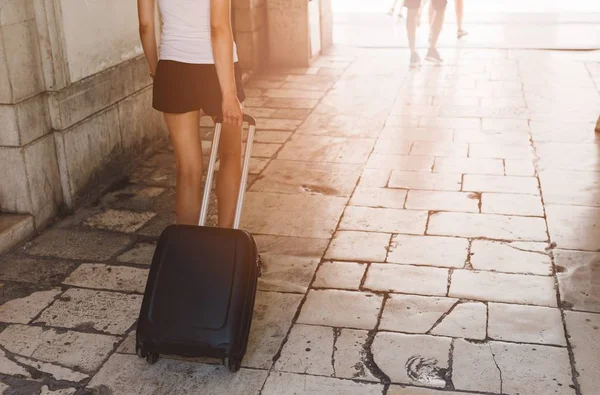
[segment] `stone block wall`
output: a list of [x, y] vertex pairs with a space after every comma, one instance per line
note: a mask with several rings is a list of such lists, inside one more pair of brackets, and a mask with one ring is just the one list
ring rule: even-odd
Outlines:
[[105, 169], [118, 163], [120, 169], [130, 163], [137, 153], [156, 144], [167, 137], [162, 116], [151, 109], [151, 82], [139, 43], [135, 2], [108, 0], [100, 2], [84, 2], [77, 0], [5, 0], [0, 11], [0, 214], [16, 213], [30, 216], [35, 229], [41, 229], [51, 221], [61, 209], [74, 207], [81, 192], [86, 188], [93, 188], [95, 182], [105, 174]]
[[234, 35], [238, 49], [238, 54], [242, 68], [248, 71], [259, 69], [269, 62], [267, 11], [267, 5], [266, 0], [232, 0], [232, 11]]

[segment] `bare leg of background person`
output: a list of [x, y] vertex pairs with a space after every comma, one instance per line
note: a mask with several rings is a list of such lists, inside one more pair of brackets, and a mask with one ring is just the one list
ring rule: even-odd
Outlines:
[[407, 19], [406, 23], [407, 31], [407, 35], [410, 49], [413, 54], [416, 50], [416, 37], [417, 23], [419, 15], [419, 8], [407, 8]]
[[455, 7], [457, 22], [457, 37], [460, 38], [468, 34], [463, 28], [464, 12], [464, 0], [456, 0]]
[[197, 225], [202, 201], [202, 182], [203, 172], [202, 149], [199, 128], [200, 116], [198, 110], [183, 114], [164, 114], [175, 152], [177, 185], [176, 192], [176, 219], [178, 224], [187, 225]]
[[445, 15], [445, 8], [440, 8], [435, 10], [433, 20], [431, 26], [431, 31], [429, 47], [434, 49], [437, 47], [437, 43], [441, 33], [444, 21]]
[[219, 149], [220, 164], [216, 188], [216, 192], [218, 201], [218, 226], [224, 228], [230, 228], [233, 226], [242, 170], [241, 160], [242, 138], [242, 128], [231, 125], [223, 124]]
[[420, 58], [416, 50], [416, 34], [418, 22], [418, 19], [420, 15], [420, 8], [407, 8], [407, 18], [406, 23], [408, 40], [411, 53], [410, 63], [410, 67], [414, 68], [420, 66]]
[[425, 60], [439, 64], [443, 62], [443, 60], [440, 55], [437, 49], [437, 43], [443, 26], [445, 13], [445, 4], [444, 6], [435, 8], [434, 17], [432, 22], [430, 35], [429, 42], [429, 49], [426, 56]]

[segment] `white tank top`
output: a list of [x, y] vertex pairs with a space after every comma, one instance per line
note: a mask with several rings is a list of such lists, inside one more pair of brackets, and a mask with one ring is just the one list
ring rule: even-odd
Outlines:
[[[215, 64], [212, 49], [210, 11], [210, 0], [158, 0], [162, 23], [162, 28], [159, 58], [163, 60], [170, 60], [195, 64]], [[238, 62], [236, 46], [234, 42], [234, 62]]]

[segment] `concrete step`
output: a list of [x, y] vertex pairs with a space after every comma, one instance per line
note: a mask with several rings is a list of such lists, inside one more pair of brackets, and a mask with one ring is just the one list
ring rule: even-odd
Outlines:
[[0, 213], [0, 254], [4, 253], [34, 234], [34, 223], [32, 215], [20, 215]]

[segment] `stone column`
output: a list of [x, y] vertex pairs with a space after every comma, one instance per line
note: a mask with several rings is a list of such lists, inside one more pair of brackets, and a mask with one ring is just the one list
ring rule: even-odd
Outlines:
[[[331, 9], [330, 0], [267, 0], [268, 10], [269, 43], [270, 63], [275, 66], [294, 67], [307, 67], [316, 55], [331, 44]], [[315, 28], [321, 31], [310, 31]]]
[[233, 0], [232, 11], [234, 35], [238, 49], [238, 54], [242, 68], [248, 71], [259, 69], [268, 62], [268, 44], [267, 13], [266, 0]]

